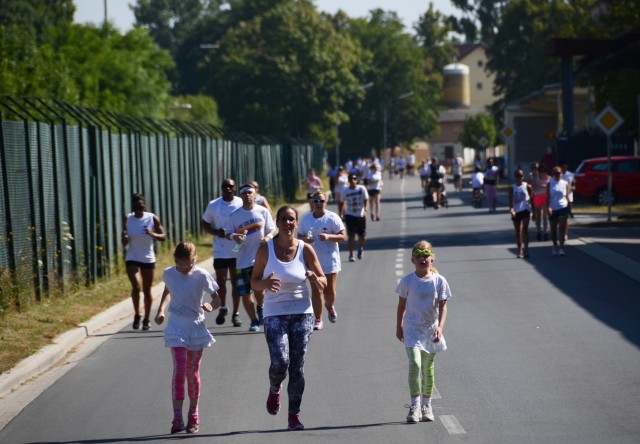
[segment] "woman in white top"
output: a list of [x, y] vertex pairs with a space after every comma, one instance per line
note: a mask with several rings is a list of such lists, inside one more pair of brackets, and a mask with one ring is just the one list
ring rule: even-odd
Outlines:
[[150, 313], [152, 302], [151, 286], [152, 286], [156, 259], [154, 249], [154, 241], [166, 241], [166, 235], [162, 224], [157, 216], [146, 211], [146, 201], [144, 195], [135, 193], [132, 197], [132, 212], [126, 216], [123, 222], [122, 244], [126, 249], [126, 271], [132, 287], [131, 295], [134, 311], [133, 329], [138, 330], [140, 326], [140, 291], [142, 286], [144, 298], [144, 309], [143, 330], [150, 330]]
[[[305, 214], [300, 221], [298, 232], [298, 238], [313, 246], [327, 280], [327, 285], [323, 292], [324, 299], [329, 321], [334, 324], [337, 320], [337, 313], [334, 305], [336, 297], [337, 276], [341, 269], [340, 253], [338, 243], [345, 239], [345, 225], [338, 215], [326, 209], [327, 199], [325, 193], [319, 192], [312, 196], [313, 212]], [[322, 316], [323, 312], [322, 303], [322, 297], [318, 296], [313, 298], [313, 306], [315, 317], [314, 330], [323, 330]]]
[[383, 185], [382, 174], [379, 170], [377, 163], [373, 163], [369, 166], [369, 170], [365, 176], [367, 190], [370, 198], [371, 218], [372, 221], [380, 221], [380, 206], [381, 192]]
[[344, 211], [344, 203], [343, 194], [344, 190], [348, 185], [348, 177], [347, 172], [343, 166], [339, 166], [337, 174], [335, 180], [335, 186], [333, 192], [334, 199], [337, 204], [338, 209], [337, 214], [342, 218]]
[[561, 167], [557, 166], [552, 169], [552, 177], [547, 189], [547, 201], [549, 206], [548, 210], [551, 236], [553, 242], [552, 255], [565, 256], [564, 248], [565, 238], [568, 228], [569, 206], [569, 183], [561, 178], [562, 172]]
[[300, 407], [305, 384], [304, 373], [304, 363], [309, 340], [313, 330], [314, 318], [310, 291], [307, 285], [308, 280], [318, 291], [313, 293], [319, 295], [325, 288], [327, 281], [313, 248], [295, 237], [296, 230], [298, 226], [298, 213], [292, 206], [283, 206], [277, 211], [276, 222], [279, 232], [273, 239], [260, 246], [257, 252], [250, 284], [254, 290], [265, 290], [264, 303], [264, 331], [270, 355], [271, 362], [269, 372], [270, 388], [266, 405], [268, 413], [274, 415], [280, 411], [280, 397], [281, 385], [288, 372], [289, 380], [287, 389], [289, 398], [288, 419], [289, 430], [305, 429], [299, 418]]
[[532, 188], [528, 183], [524, 182], [524, 172], [519, 168], [515, 173], [515, 182], [509, 190], [509, 204], [512, 222], [514, 226], [518, 253], [517, 258], [529, 257], [528, 248], [528, 228], [531, 212], [531, 204]]

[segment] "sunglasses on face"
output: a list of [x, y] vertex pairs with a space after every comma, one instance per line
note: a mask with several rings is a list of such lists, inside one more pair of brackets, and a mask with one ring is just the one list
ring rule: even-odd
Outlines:
[[282, 222], [295, 222], [296, 219], [293, 217], [281, 217], [278, 219]]
[[235, 185], [225, 184], [226, 185], [222, 185], [222, 189], [231, 189], [235, 188]]
[[421, 256], [425, 256], [427, 257], [432, 256], [432, 252], [430, 250], [426, 249], [417, 249], [413, 251], [412, 256], [415, 257]]
[[351, 181], [354, 181], [358, 179], [355, 177], [349, 177], [350, 182]]
[[326, 201], [327, 200], [319, 199], [313, 199], [313, 202], [317, 204], [324, 204]]

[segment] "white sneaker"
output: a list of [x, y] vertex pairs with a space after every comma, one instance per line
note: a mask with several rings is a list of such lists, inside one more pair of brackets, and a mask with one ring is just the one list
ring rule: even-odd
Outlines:
[[409, 406], [410, 409], [406, 419], [407, 423], [417, 423], [420, 421], [421, 415], [421, 410], [419, 405], [413, 405]]
[[557, 256], [558, 254], [558, 248], [555, 246], [553, 246], [552, 249], [552, 254], [553, 256]]
[[432, 409], [431, 405], [422, 405], [421, 410], [422, 416], [421, 421], [425, 422], [428, 421], [434, 421], [435, 418]]
[[565, 252], [561, 247], [558, 251], [558, 255], [561, 256], [565, 256]]

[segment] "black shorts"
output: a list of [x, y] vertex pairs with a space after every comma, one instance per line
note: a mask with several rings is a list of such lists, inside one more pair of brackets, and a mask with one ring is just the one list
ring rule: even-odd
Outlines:
[[213, 262], [214, 269], [216, 270], [230, 268], [235, 268], [236, 264], [236, 258], [215, 258]]
[[462, 176], [458, 174], [454, 174], [454, 181], [459, 181], [457, 180], [461, 179]]
[[556, 221], [560, 219], [567, 219], [569, 216], [569, 209], [570, 208], [567, 207], [556, 210], [552, 210], [552, 212], [550, 216], [549, 217], [549, 221]]
[[348, 215], [345, 215], [345, 224], [348, 235], [354, 235], [356, 234], [360, 236], [366, 236], [366, 217], [360, 217]]
[[368, 190], [368, 195], [371, 197], [378, 195], [380, 192], [380, 190], [376, 189], [371, 189], [373, 190]]
[[126, 267], [135, 267], [139, 268], [143, 270], [151, 270], [155, 269], [155, 263], [145, 263], [137, 261], [132, 261], [128, 260], [130, 261], [126, 261]]
[[514, 214], [511, 219], [513, 220], [511, 221], [521, 221], [525, 219], [529, 219], [530, 217], [530, 211], [528, 210], [524, 210]]

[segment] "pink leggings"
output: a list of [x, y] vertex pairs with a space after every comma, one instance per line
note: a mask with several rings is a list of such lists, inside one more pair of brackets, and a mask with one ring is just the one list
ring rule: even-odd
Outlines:
[[203, 349], [195, 351], [190, 351], [183, 347], [172, 347], [171, 349], [174, 367], [172, 382], [172, 400], [181, 401], [185, 399], [184, 382], [186, 378], [188, 389], [188, 394], [190, 399], [195, 399], [199, 398], [201, 385], [200, 376], [200, 366], [203, 353]]

